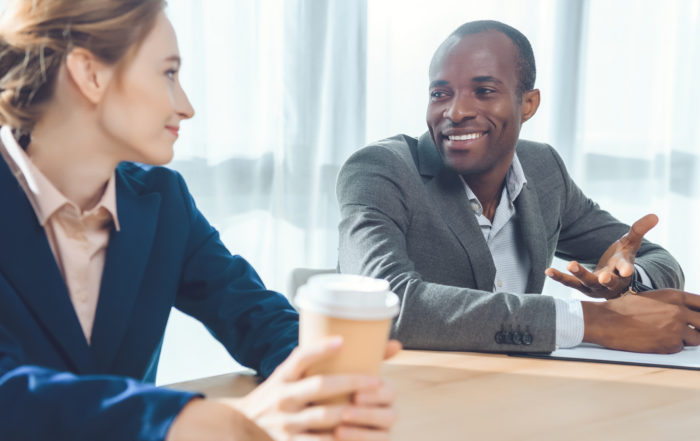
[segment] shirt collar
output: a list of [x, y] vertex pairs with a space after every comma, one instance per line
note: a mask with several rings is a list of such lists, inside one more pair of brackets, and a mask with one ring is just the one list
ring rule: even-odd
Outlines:
[[514, 153], [513, 160], [506, 176], [506, 186], [511, 204], [516, 200], [523, 188], [528, 183], [518, 157], [517, 153]]
[[[520, 193], [527, 182], [525, 175], [518, 157], [517, 153], [514, 153], [513, 159], [506, 175], [505, 182], [506, 180], [505, 190], [507, 193], [509, 203], [512, 205]], [[472, 208], [476, 214], [480, 214], [483, 212], [483, 208], [480, 202], [467, 183], [463, 176], [459, 175], [464, 185], [466, 193]]]
[[[41, 225], [45, 226], [48, 219], [59, 209], [67, 204], [74, 206], [80, 212], [79, 208], [72, 202], [66, 198], [32, 162], [24, 150], [20, 147], [15, 139], [9, 126], [2, 126], [0, 130], [0, 149], [7, 160], [8, 164], [14, 175], [23, 185], [29, 200]], [[117, 214], [115, 173], [113, 173], [109, 180], [101, 198], [94, 208], [82, 214], [97, 213], [101, 207], [105, 208], [110, 214], [116, 230], [120, 230]]]

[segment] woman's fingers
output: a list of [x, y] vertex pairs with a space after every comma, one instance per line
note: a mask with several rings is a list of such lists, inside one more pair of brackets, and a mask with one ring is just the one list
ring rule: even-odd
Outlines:
[[307, 432], [311, 430], [329, 430], [341, 423], [343, 419], [343, 415], [348, 405], [339, 404], [341, 405], [315, 406], [309, 407], [301, 411], [289, 414], [287, 421], [285, 423], [285, 429], [289, 432], [296, 433]]
[[310, 403], [319, 401], [343, 395], [348, 395], [363, 389], [377, 388], [381, 385], [381, 381], [378, 377], [355, 375], [317, 375], [300, 380], [288, 386], [285, 394], [287, 398], [282, 401], [285, 408], [297, 408], [305, 406]]
[[395, 389], [390, 385], [384, 382], [380, 387], [357, 391], [353, 401], [354, 404], [366, 406], [391, 405], [395, 400], [396, 396]]
[[384, 359], [388, 359], [392, 357], [402, 350], [403, 348], [401, 343], [397, 340], [389, 340], [386, 347]]
[[329, 338], [321, 343], [304, 347], [297, 347], [283, 363], [277, 368], [276, 372], [284, 381], [295, 381], [303, 377], [305, 372], [314, 364], [337, 353], [342, 345], [342, 337], [338, 336], [334, 336]]
[[390, 441], [390, 433], [387, 431], [375, 430], [359, 427], [342, 425], [335, 429], [335, 436], [334, 440], [339, 441]]
[[288, 437], [285, 439], [290, 439], [294, 441], [336, 441], [336, 439], [332, 433], [321, 433], [315, 434], [309, 433], [307, 434], [298, 434], [293, 437], [294, 438]]
[[348, 406], [342, 413], [342, 421], [346, 423], [358, 426], [363, 426], [381, 429], [389, 429], [395, 424], [397, 417], [396, 411], [393, 408], [387, 407]]
[[307, 432], [311, 430], [318, 431], [330, 429], [342, 423], [348, 425], [361, 426], [366, 428], [386, 430], [390, 428], [396, 423], [397, 417], [394, 408], [382, 407], [352, 406], [342, 404], [340, 405], [322, 405], [309, 407], [299, 412], [289, 414], [285, 427], [286, 430], [294, 433]]

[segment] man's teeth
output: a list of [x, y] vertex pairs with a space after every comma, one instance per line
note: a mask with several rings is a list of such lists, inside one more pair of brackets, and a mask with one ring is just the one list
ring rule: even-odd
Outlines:
[[479, 138], [484, 134], [480, 132], [478, 133], [473, 133], [462, 135], [454, 135], [448, 136], [449, 140], [452, 141], [460, 141], [471, 140]]

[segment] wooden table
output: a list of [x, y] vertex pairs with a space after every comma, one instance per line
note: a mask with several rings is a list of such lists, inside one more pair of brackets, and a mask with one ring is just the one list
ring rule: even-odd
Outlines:
[[[700, 371], [523, 358], [496, 354], [419, 351], [403, 351], [383, 366], [383, 375], [394, 384], [398, 392], [399, 420], [391, 438], [396, 441], [493, 440], [578, 440], [693, 441], [700, 440]], [[202, 391], [209, 396], [241, 396], [256, 386], [252, 376], [229, 374], [172, 385], [177, 388]]]

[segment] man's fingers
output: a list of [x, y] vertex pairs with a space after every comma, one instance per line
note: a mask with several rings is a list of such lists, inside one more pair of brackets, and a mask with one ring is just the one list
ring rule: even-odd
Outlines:
[[596, 288], [600, 284], [597, 277], [593, 273], [589, 271], [576, 261], [572, 261], [567, 265], [567, 269], [586, 287], [592, 289]]
[[289, 381], [294, 381], [303, 377], [305, 372], [314, 364], [333, 355], [339, 350], [342, 345], [342, 337], [332, 337], [319, 344], [311, 345], [307, 347], [297, 347], [283, 363], [277, 369], [284, 380]]
[[613, 273], [606, 269], [597, 272], [597, 279], [599, 284], [614, 293], [619, 293], [626, 290], [629, 285], [630, 281], [627, 277], [622, 277], [619, 275]]
[[700, 329], [700, 312], [689, 310], [686, 309], [687, 313], [687, 315], [686, 320], [687, 324], [692, 325], [695, 329], [697, 333], [698, 331], [696, 330]]
[[639, 293], [636, 295], [645, 297], [654, 300], [686, 307], [691, 311], [700, 312], [700, 295], [695, 294], [674, 289], [659, 289]]
[[685, 306], [694, 311], [700, 311], [700, 295], [684, 292], [683, 294], [684, 302]]
[[608, 271], [603, 270], [605, 271], [601, 271], [598, 275], [598, 283], [608, 288], [612, 287], [614, 284], [614, 275]]
[[558, 282], [566, 286], [580, 291], [587, 294], [590, 290], [580, 282], [580, 280], [573, 276], [565, 274], [553, 268], [549, 268], [545, 271], [545, 275]]
[[620, 277], [626, 278], [630, 277], [634, 275], [635, 269], [634, 264], [628, 260], [624, 259], [621, 259], [615, 264], [615, 268]]
[[697, 330], [700, 329], [700, 312], [698, 312], [684, 308], [686, 312], [686, 316], [683, 324], [685, 326], [683, 334], [683, 341], [686, 346], [696, 346], [700, 345], [700, 331]]
[[642, 217], [633, 224], [627, 234], [620, 239], [625, 245], [635, 247], [637, 250], [641, 244], [643, 236], [658, 223], [658, 217], [654, 214], [649, 214]]
[[700, 331], [689, 327], [686, 331], [683, 339], [684, 341], [684, 345], [689, 346], [700, 346]]

